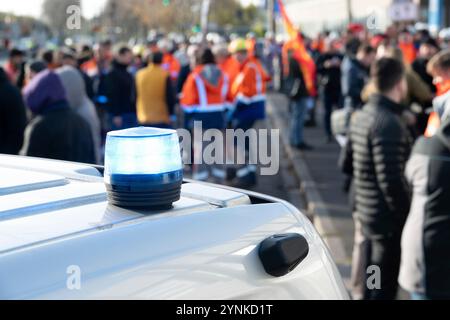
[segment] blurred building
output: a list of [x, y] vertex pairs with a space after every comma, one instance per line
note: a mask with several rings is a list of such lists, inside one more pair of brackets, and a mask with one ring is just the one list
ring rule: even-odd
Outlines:
[[428, 22], [430, 15], [430, 8], [438, 8], [438, 13], [436, 15], [442, 16], [441, 24], [450, 23], [450, 1], [444, 0], [283, 0], [289, 13], [296, 24], [300, 26], [303, 31], [309, 35], [313, 35], [321, 31], [327, 30], [344, 29], [350, 20], [361, 23], [374, 32], [380, 31], [384, 31], [391, 23], [399, 21], [409, 21], [413, 22], [418, 21]]
[[430, 27], [431, 31], [436, 31], [442, 28], [450, 26], [450, 1], [446, 0], [420, 0], [420, 8], [421, 20], [428, 23]]

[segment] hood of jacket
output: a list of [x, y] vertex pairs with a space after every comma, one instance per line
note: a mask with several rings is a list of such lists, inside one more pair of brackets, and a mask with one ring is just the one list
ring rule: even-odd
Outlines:
[[222, 73], [218, 67], [214, 64], [206, 64], [208, 65], [204, 65], [200, 74], [203, 79], [209, 84], [215, 87], [217, 87], [219, 84], [222, 74]]
[[81, 108], [84, 102], [87, 97], [85, 85], [84, 81], [79, 71], [75, 68], [68, 66], [64, 66], [66, 67], [59, 68], [56, 72], [60, 78], [66, 92], [68, 102], [71, 108], [75, 110]]
[[42, 114], [50, 110], [57, 108], [67, 107], [67, 99], [66, 92], [58, 75], [52, 71], [48, 70], [45, 70], [34, 77], [26, 87], [24, 88], [23, 93], [26, 104], [34, 114]]

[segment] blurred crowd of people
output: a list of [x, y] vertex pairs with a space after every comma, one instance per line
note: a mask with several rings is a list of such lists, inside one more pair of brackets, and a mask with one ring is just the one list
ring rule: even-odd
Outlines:
[[[97, 164], [102, 164], [103, 150], [107, 132], [141, 126], [164, 128], [184, 128], [193, 131], [195, 122], [201, 122], [203, 130], [212, 129], [224, 130], [230, 128], [247, 130], [253, 127], [256, 122], [265, 118], [266, 89], [271, 78], [263, 63], [265, 45], [261, 45], [253, 35], [243, 38], [236, 37], [229, 41], [211, 42], [192, 44], [187, 41], [176, 42], [162, 35], [142, 45], [130, 46], [105, 40], [92, 47], [85, 45], [40, 51], [36, 56], [30, 57], [30, 53], [12, 48], [9, 53], [9, 58], [0, 72], [1, 89], [0, 104], [1, 119], [0, 128], [0, 153], [22, 155]], [[208, 166], [195, 163], [191, 168], [193, 178], [199, 180], [216, 179], [247, 187], [256, 184], [256, 166], [250, 165], [229, 168], [224, 166], [212, 169]], [[193, 145], [193, 157], [197, 159], [202, 156], [202, 146]]]
[[[426, 30], [412, 30], [408, 28], [389, 28], [386, 33], [371, 35], [362, 25], [352, 24], [344, 35], [338, 36], [332, 33], [323, 34], [311, 44], [311, 54], [315, 56], [318, 75], [319, 98], [324, 110], [324, 125], [326, 137], [329, 142], [334, 135], [343, 148], [340, 163], [342, 170], [348, 177], [344, 187], [349, 193], [356, 228], [352, 272], [353, 298], [358, 299], [396, 299], [400, 286], [410, 294], [412, 299], [450, 299], [450, 175], [450, 144], [448, 108], [450, 90], [449, 73], [450, 54], [446, 39], [435, 38]], [[373, 267], [379, 268], [381, 277], [378, 284], [374, 280]]]
[[[93, 46], [65, 47], [55, 50], [44, 50], [34, 57], [16, 49], [10, 49], [8, 61], [0, 71], [0, 154], [14, 154], [88, 163], [101, 164], [106, 132], [140, 126], [166, 128], [185, 128], [197, 135], [195, 122], [201, 122], [203, 130], [212, 129], [224, 130], [228, 128], [248, 130], [265, 117], [266, 92], [278, 88], [290, 99], [290, 140], [293, 147], [305, 151], [313, 149], [304, 139], [304, 126], [315, 122], [315, 105], [323, 106], [324, 141], [331, 143], [337, 138], [343, 148], [340, 166], [348, 177], [345, 189], [349, 191], [356, 226], [353, 274], [354, 299], [395, 299], [399, 284], [416, 299], [450, 299], [450, 119], [450, 54], [445, 39], [436, 39], [427, 31], [392, 27], [382, 34], [370, 34], [362, 25], [351, 24], [344, 33], [324, 32], [313, 40], [299, 33], [299, 37], [315, 64], [315, 90], [311, 90], [305, 74], [305, 63], [287, 43], [277, 41], [269, 33], [263, 41], [251, 34], [247, 37], [196, 44], [183, 41], [177, 43], [166, 37], [155, 38], [135, 47], [104, 41]], [[237, 186], [250, 186], [256, 183], [256, 167], [250, 164], [232, 167], [193, 164], [192, 171], [193, 179], [206, 180], [235, 181]], [[376, 290], [368, 290], [367, 283], [369, 276], [366, 271], [371, 266], [378, 266], [382, 271], [381, 287]], [[193, 143], [193, 157], [200, 157], [204, 146]]]

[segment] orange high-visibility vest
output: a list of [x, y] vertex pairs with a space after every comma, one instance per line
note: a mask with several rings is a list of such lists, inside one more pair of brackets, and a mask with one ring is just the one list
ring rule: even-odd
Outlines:
[[163, 59], [162, 68], [168, 72], [169, 72], [172, 81], [176, 81], [178, 78], [181, 68], [181, 66], [177, 59], [171, 54], [169, 53], [165, 53]]
[[229, 80], [226, 74], [222, 73], [218, 85], [215, 86], [204, 79], [201, 74], [203, 70], [204, 66], [199, 66], [189, 75], [183, 87], [182, 93], [182, 97], [180, 102], [184, 112], [189, 113], [197, 113], [225, 111], [228, 107], [227, 102], [227, 95], [229, 91]]
[[[220, 68], [222, 72], [228, 76], [229, 82], [231, 84], [233, 84], [240, 72], [240, 68], [241, 68], [239, 63], [234, 57], [230, 56], [224, 62], [217, 66]], [[230, 101], [234, 101], [233, 100], [231, 93], [231, 86], [230, 86], [227, 99]]]
[[242, 66], [241, 71], [232, 84], [231, 93], [232, 97], [236, 100], [246, 104], [250, 104], [254, 102], [263, 101], [266, 99], [266, 82], [271, 80], [270, 76], [266, 72], [257, 58], [249, 58], [246, 63]]
[[239, 75], [240, 71], [240, 65], [239, 63], [234, 57], [230, 56], [224, 62], [219, 65], [218, 65], [222, 72], [224, 72], [229, 77], [230, 83], [233, 83], [236, 77]]
[[399, 47], [403, 53], [405, 62], [409, 64], [412, 64], [415, 60], [417, 56], [417, 51], [413, 43], [401, 43], [400, 42]]

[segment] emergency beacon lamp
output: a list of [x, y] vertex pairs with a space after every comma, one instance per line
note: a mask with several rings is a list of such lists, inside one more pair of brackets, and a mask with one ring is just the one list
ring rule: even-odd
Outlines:
[[172, 130], [140, 127], [126, 130], [109, 132], [107, 136], [105, 155], [105, 183], [107, 188], [109, 202], [113, 205], [125, 208], [139, 208], [153, 210], [166, 210], [172, 208], [172, 204], [180, 199], [181, 187], [183, 180], [183, 169], [178, 135], [176, 131]]

